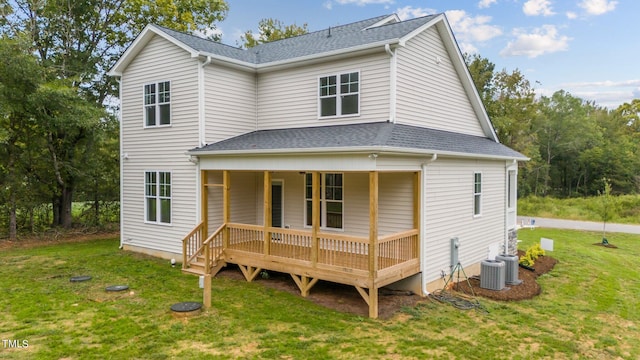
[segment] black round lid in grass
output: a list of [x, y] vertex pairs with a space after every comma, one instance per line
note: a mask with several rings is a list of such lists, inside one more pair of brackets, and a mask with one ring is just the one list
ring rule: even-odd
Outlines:
[[87, 281], [92, 279], [92, 277], [87, 275], [82, 275], [84, 276], [75, 276], [70, 278], [70, 282], [82, 282]]
[[109, 292], [116, 292], [123, 291], [129, 289], [129, 286], [125, 285], [113, 285], [105, 288], [106, 291]]
[[171, 310], [175, 312], [188, 312], [195, 311], [201, 309], [202, 305], [202, 303], [198, 302], [181, 302], [172, 305]]

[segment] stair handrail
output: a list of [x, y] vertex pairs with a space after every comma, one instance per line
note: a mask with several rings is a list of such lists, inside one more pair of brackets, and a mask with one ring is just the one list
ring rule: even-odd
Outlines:
[[194, 258], [198, 251], [193, 254], [190, 257], [187, 252], [188, 244], [193, 237], [198, 233], [202, 239], [202, 231], [204, 224], [204, 220], [198, 224], [183, 238], [182, 243], [182, 248], [183, 260], [182, 265], [183, 269], [186, 268], [188, 263]]
[[205, 259], [204, 270], [205, 274], [211, 274], [211, 264], [213, 260], [211, 254], [211, 248], [210, 244], [213, 240], [216, 237], [224, 230], [227, 224], [224, 223], [218, 227], [203, 243], [201, 248], [198, 251], [199, 254], [202, 248], [204, 251], [204, 255]]

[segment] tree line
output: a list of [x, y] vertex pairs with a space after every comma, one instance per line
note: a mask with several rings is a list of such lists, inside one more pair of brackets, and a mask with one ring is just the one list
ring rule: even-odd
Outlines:
[[[51, 227], [70, 228], [76, 224], [95, 226], [118, 218], [119, 182], [119, 125], [117, 115], [117, 81], [105, 74], [143, 27], [150, 23], [220, 41], [215, 24], [223, 20], [229, 11], [229, 5], [223, 0], [172, 0], [159, 2], [151, 0], [91, 0], [79, 1], [57, 0], [0, 0], [0, 143], [0, 236], [15, 240], [19, 232], [40, 232]], [[603, 178], [609, 179], [615, 193], [637, 193], [639, 189], [640, 99], [610, 111], [561, 91], [549, 97], [537, 97], [533, 88], [520, 72], [495, 71], [495, 64], [477, 55], [466, 57], [471, 74], [501, 141], [532, 159], [520, 168], [520, 194], [571, 196], [596, 194]], [[246, 30], [238, 46], [248, 48], [258, 44], [308, 33], [307, 26], [287, 25], [275, 19], [262, 19], [258, 25], [258, 34]], [[82, 204], [80, 219], [74, 213], [74, 204]]]
[[640, 192], [640, 98], [613, 109], [604, 108], [591, 101], [586, 101], [563, 90], [558, 91], [549, 96], [537, 96], [535, 90], [519, 70], [509, 72], [505, 70], [497, 71], [492, 61], [477, 55], [466, 55], [465, 59], [479, 94], [483, 101], [500, 141], [504, 144], [526, 155], [531, 160], [520, 165], [519, 178], [519, 196], [531, 195], [565, 197], [598, 195], [604, 188], [606, 183], [610, 183], [612, 194], [635, 194]]

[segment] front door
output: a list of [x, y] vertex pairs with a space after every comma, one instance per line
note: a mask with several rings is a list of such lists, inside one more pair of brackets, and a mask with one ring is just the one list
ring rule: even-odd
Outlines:
[[272, 205], [271, 203], [272, 215], [271, 213], [272, 222], [271, 227], [277, 227], [282, 228], [284, 223], [283, 214], [284, 207], [283, 200], [283, 180], [272, 180], [271, 188], [272, 194]]

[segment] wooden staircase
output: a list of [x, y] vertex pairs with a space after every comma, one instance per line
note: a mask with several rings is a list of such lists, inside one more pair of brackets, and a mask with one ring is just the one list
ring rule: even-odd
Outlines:
[[218, 228], [215, 232], [204, 240], [206, 228], [203, 223], [199, 223], [183, 240], [183, 257], [182, 270], [184, 273], [196, 275], [204, 275], [209, 274], [214, 276], [227, 264], [223, 260], [222, 244], [224, 232], [226, 228], [224, 224]]

